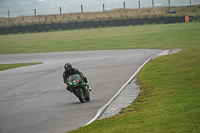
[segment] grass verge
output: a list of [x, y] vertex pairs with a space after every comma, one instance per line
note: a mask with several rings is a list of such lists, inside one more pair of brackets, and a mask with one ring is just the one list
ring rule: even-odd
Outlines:
[[7, 64], [0, 64], [0, 71], [1, 71], [14, 68], [26, 66], [32, 65], [43, 64], [38, 62], [37, 62], [35, 63], [21, 63]]
[[191, 23], [185, 23], [162, 25], [164, 24], [121, 27], [89, 29], [42, 33], [7, 35], [1, 35], [0, 38], [1, 41], [0, 46], [0, 54], [17, 53], [46, 52], [60, 51], [85, 50], [119, 49], [148, 49], [174, 49], [179, 48], [183, 49], [181, 52], [157, 58], [147, 64], [138, 75], [139, 82], [141, 86], [141, 91], [139, 96], [131, 106], [122, 110], [120, 114], [108, 119], [97, 121], [87, 126], [79, 128], [78, 130], [71, 131], [71, 133], [80, 133], [84, 132], [93, 133], [124, 132], [122, 133], [139, 132], [182, 132], [200, 132], [200, 113], [199, 92], [200, 84], [200, 62], [199, 64], [200, 56], [200, 22], [193, 22]]
[[28, 53], [64, 51], [73, 51], [96, 50], [124, 49], [168, 49], [185, 48], [189, 46], [199, 46], [200, 26], [200, 22], [192, 22], [188, 23], [164, 24], [141, 25], [135, 26], [118, 27], [114, 27], [91, 29], [72, 30], [64, 31], [49, 32], [26, 34], [19, 34], [1, 35], [0, 38], [1, 41], [0, 46], [0, 54]]
[[200, 61], [200, 47], [196, 48], [190, 47], [178, 53], [156, 58], [150, 62], [140, 71], [138, 75], [139, 83], [141, 86], [141, 91], [138, 98], [128, 107], [122, 110], [120, 114], [113, 117], [98, 121], [95, 122], [89, 125], [70, 132], [71, 133], [109, 133], [113, 132], [118, 133], [147, 133], [145, 132], [151, 133], [170, 132], [174, 133], [183, 132], [191, 132], [195, 133], [200, 132], [200, 96], [199, 98], [200, 92]]

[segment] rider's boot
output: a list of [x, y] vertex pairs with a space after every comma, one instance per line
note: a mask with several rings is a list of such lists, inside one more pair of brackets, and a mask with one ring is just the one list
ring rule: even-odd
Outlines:
[[92, 88], [88, 86], [90, 85], [87, 83], [86, 84], [87, 86], [89, 91], [92, 91]]

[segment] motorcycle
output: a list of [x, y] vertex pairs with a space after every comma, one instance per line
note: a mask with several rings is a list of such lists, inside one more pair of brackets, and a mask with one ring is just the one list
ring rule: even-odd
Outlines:
[[84, 82], [78, 74], [76, 74], [71, 76], [70, 75], [68, 82], [69, 80], [69, 84], [68, 84], [71, 91], [71, 93], [72, 91], [77, 98], [78, 96], [78, 98], [82, 104], [83, 103], [86, 101], [89, 101], [90, 99], [89, 89], [85, 82]]

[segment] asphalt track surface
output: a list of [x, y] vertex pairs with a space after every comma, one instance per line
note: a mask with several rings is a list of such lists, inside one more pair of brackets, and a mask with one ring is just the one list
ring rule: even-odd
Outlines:
[[[161, 52], [161, 50], [145, 49], [138, 50], [116, 50], [94, 51], [55, 52], [51, 53], [16, 54], [0, 55], [0, 64], [11, 63], [38, 62], [44, 62], [43, 64], [23, 67], [1, 71], [0, 72], [0, 133], [64, 133], [75, 129], [86, 124], [88, 122], [95, 116], [99, 109], [111, 99], [123, 85], [148, 58]], [[93, 90], [90, 94], [91, 96], [91, 101], [84, 103], [80, 103], [78, 99], [71, 93], [65, 90], [65, 84], [63, 83], [62, 74], [64, 70], [63, 66], [66, 62], [70, 62], [73, 66], [81, 71], [88, 79], [89, 83]]]

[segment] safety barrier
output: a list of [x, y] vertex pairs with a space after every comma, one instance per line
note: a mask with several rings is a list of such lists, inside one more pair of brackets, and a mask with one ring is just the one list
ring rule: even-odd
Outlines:
[[60, 30], [68, 30], [88, 28], [108, 27], [121, 26], [136, 25], [151, 24], [155, 23], [158, 24], [162, 23], [166, 24], [173, 23], [188, 22], [192, 21], [193, 17], [191, 16], [170, 16], [172, 17], [167, 16], [169, 17], [165, 17], [147, 18], [141, 18], [125, 19], [109, 20], [91, 21], [86, 21], [63, 23], [42, 24], [29, 25], [21, 26], [4, 27], [0, 28], [0, 34], [8, 34], [12, 33], [13, 34], [31, 32], [29, 33], [38, 32], [48, 31], [55, 30], [53, 31]]

